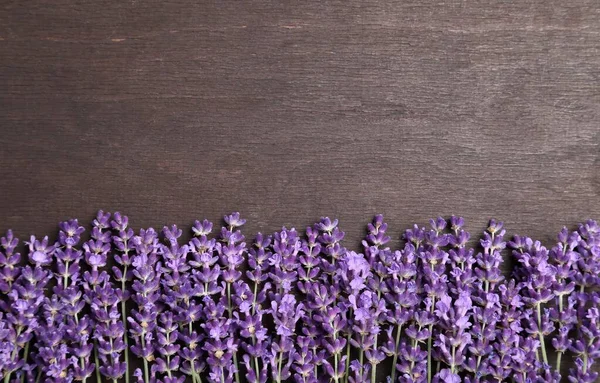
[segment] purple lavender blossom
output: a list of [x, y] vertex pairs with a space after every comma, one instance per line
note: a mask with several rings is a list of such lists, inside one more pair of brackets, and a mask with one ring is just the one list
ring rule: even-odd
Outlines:
[[[245, 242], [243, 242], [245, 238], [240, 231], [235, 229], [245, 224], [246, 220], [240, 218], [240, 214], [236, 212], [224, 217], [224, 220], [228, 226], [221, 228], [221, 238], [222, 245], [215, 247], [222, 267], [221, 276], [227, 295], [226, 300], [229, 323], [234, 333], [236, 325], [233, 315], [234, 308], [232, 296], [232, 285], [241, 278], [243, 274], [239, 269], [244, 262], [244, 257], [247, 251]], [[234, 374], [236, 383], [240, 383], [239, 367], [236, 349], [232, 350], [233, 366], [231, 370]]]
[[441, 358], [438, 351], [432, 349], [434, 339], [438, 338], [437, 331], [437, 318], [434, 314], [436, 303], [446, 294], [448, 277], [446, 273], [446, 267], [449, 260], [449, 254], [443, 249], [449, 242], [449, 236], [443, 232], [448, 224], [442, 217], [430, 220], [431, 229], [428, 231], [424, 231], [424, 240], [417, 250], [417, 255], [420, 260], [420, 272], [421, 280], [417, 282], [422, 284], [425, 295], [424, 300], [425, 304], [425, 308], [429, 314], [429, 332], [427, 342], [427, 381], [431, 382], [435, 373], [433, 367], [434, 354], [436, 354], [436, 358], [439, 362]]
[[7, 294], [11, 291], [12, 286], [19, 276], [21, 271], [20, 263], [21, 261], [21, 254], [15, 251], [19, 241], [15, 238], [12, 231], [8, 230], [5, 236], [0, 239], [0, 292]]
[[132, 263], [134, 280], [132, 288], [135, 293], [131, 296], [137, 308], [132, 310], [128, 317], [129, 331], [134, 341], [130, 351], [143, 360], [144, 374], [144, 382], [149, 383], [150, 362], [155, 360], [154, 353], [157, 347], [155, 333], [159, 308], [158, 303], [160, 295], [160, 279], [162, 266], [158, 259], [158, 235], [153, 229], [141, 229], [138, 235], [134, 237], [132, 241], [135, 251]]
[[[132, 376], [136, 383], [203, 383], [265, 383], [269, 381], [305, 383], [453, 382], [590, 382], [598, 380], [597, 360], [600, 356], [600, 228], [595, 221], [586, 221], [574, 232], [562, 229], [554, 246], [548, 248], [528, 237], [515, 236], [509, 244], [517, 264], [508, 278], [502, 270], [505, 231], [502, 223], [493, 219], [475, 247], [461, 217], [431, 219], [430, 230], [416, 226], [404, 233], [406, 241], [400, 250], [390, 249], [390, 231], [382, 216], [376, 216], [368, 226], [361, 253], [346, 250], [338, 220], [325, 218], [306, 230], [306, 236], [285, 227], [271, 236], [258, 235], [249, 249], [239, 228], [246, 223], [237, 212], [224, 217], [225, 226], [211, 239], [212, 224], [207, 220], [194, 222], [191, 241], [182, 244], [183, 231], [173, 224], [159, 233], [149, 227], [135, 235], [126, 216], [100, 211], [93, 221], [89, 240], [77, 219], [60, 223], [57, 242], [32, 236], [27, 244], [29, 265], [22, 265], [17, 240], [10, 230], [0, 241], [0, 362], [0, 376], [5, 383], [90, 381], [95, 371], [95, 381], [129, 381], [129, 348], [140, 361]], [[549, 366], [550, 355], [556, 355], [556, 366]], [[561, 366], [562, 359], [574, 361], [570, 366]]]
[[527, 324], [526, 331], [533, 336], [538, 338], [540, 348], [541, 356], [538, 360], [545, 370], [548, 365], [548, 359], [545, 338], [554, 331], [554, 325], [550, 320], [550, 315], [549, 310], [544, 306], [549, 302], [554, 299], [554, 292], [553, 288], [556, 282], [556, 267], [550, 264], [548, 250], [538, 241], [534, 242], [529, 239], [525, 239], [524, 245], [516, 244], [514, 241], [510, 243], [514, 249], [513, 254], [520, 264], [515, 271], [515, 275], [522, 287], [523, 302], [527, 305], [528, 309], [525, 314]]

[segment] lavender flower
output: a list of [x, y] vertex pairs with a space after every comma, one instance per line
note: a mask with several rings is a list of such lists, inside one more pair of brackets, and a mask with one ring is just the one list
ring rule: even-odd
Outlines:
[[[233, 284], [242, 277], [242, 273], [238, 269], [244, 261], [244, 256], [246, 252], [246, 244], [244, 241], [244, 237], [239, 230], [233, 230], [241, 226], [247, 221], [240, 218], [240, 214], [236, 212], [224, 217], [224, 221], [227, 223], [228, 227], [222, 227], [221, 232], [221, 240], [224, 244], [216, 248], [221, 263], [223, 267], [221, 275], [227, 294], [227, 309], [230, 326], [235, 327], [235, 322], [233, 318], [234, 307], [232, 303], [232, 294], [231, 289]], [[237, 355], [237, 350], [233, 350], [233, 370], [236, 382], [240, 383]]]
[[442, 295], [440, 299], [436, 304], [436, 308], [434, 313], [443, 332], [438, 334], [434, 343], [439, 349], [442, 361], [450, 368], [440, 370], [436, 376], [441, 381], [461, 381], [458, 373], [466, 359], [463, 353], [471, 341], [471, 336], [468, 330], [471, 326], [470, 319], [472, 304], [470, 293], [466, 291], [462, 291], [457, 299], [453, 302], [449, 295]]
[[290, 368], [295, 356], [296, 351], [294, 345], [296, 324], [303, 315], [303, 304], [298, 304], [295, 297], [290, 294], [284, 294], [279, 301], [272, 301], [270, 312], [274, 320], [276, 336], [271, 345], [271, 362], [272, 376], [274, 380], [279, 383], [288, 379], [291, 374]]
[[233, 356], [237, 351], [237, 345], [232, 337], [231, 320], [225, 316], [226, 307], [220, 302], [216, 304], [211, 300], [205, 299], [204, 315], [205, 321], [202, 326], [209, 337], [202, 347], [208, 356], [206, 360], [210, 370], [209, 377], [212, 382], [229, 383], [233, 382], [236, 367], [233, 360]]
[[[111, 237], [114, 252], [113, 257], [114, 261], [118, 266], [113, 266], [112, 270], [115, 280], [120, 286], [120, 295], [121, 321], [123, 325], [124, 334], [123, 338], [125, 345], [124, 355], [125, 359], [126, 371], [124, 372], [126, 383], [129, 383], [129, 345], [127, 324], [126, 305], [131, 293], [126, 288], [127, 282], [132, 279], [132, 274], [130, 268], [133, 259], [128, 254], [133, 248], [132, 238], [134, 237], [134, 233], [132, 229], [128, 227], [128, 217], [116, 211], [111, 218], [113, 218], [110, 222], [110, 227], [116, 234]], [[100, 210], [95, 222], [98, 222], [97, 227], [107, 227], [106, 221], [110, 218]]]
[[513, 241], [510, 245], [514, 248], [513, 255], [517, 258], [519, 265], [515, 271], [515, 275], [521, 283], [522, 287], [523, 300], [530, 309], [526, 312], [527, 325], [526, 332], [538, 337], [542, 357], [539, 361], [548, 367], [548, 360], [545, 339], [554, 329], [554, 324], [550, 321], [549, 310], [543, 310], [545, 304], [551, 301], [554, 297], [553, 288], [556, 282], [556, 267], [550, 264], [549, 259], [548, 250], [538, 242], [534, 242], [525, 238], [525, 246], [515, 245]]
[[15, 251], [19, 241], [14, 236], [12, 231], [8, 230], [5, 237], [0, 238], [0, 292], [7, 294], [11, 291], [12, 286], [19, 276], [21, 271], [20, 263], [21, 257], [20, 253]]
[[570, 348], [577, 357], [574, 369], [569, 370], [569, 381], [574, 382], [595, 382], [598, 376], [598, 372], [591, 370], [596, 359], [600, 358], [600, 327], [598, 321], [600, 313], [597, 307], [587, 311], [587, 315], [583, 318], [579, 331], [582, 337], [576, 340]]
[[435, 220], [430, 220], [431, 230], [424, 232], [424, 239], [422, 244], [417, 250], [417, 255], [420, 259], [421, 270], [421, 281], [425, 294], [425, 308], [429, 313], [430, 322], [427, 344], [427, 381], [431, 382], [434, 375], [433, 364], [433, 358], [434, 350], [432, 350], [433, 340], [438, 335], [434, 332], [437, 319], [434, 315], [435, 305], [446, 292], [447, 286], [447, 282], [446, 265], [449, 260], [449, 254], [443, 249], [449, 242], [449, 237], [443, 232], [447, 224], [443, 218], [439, 218]]
[[500, 270], [500, 266], [503, 261], [501, 252], [506, 246], [504, 239], [503, 223], [491, 220], [480, 244], [483, 249], [474, 259], [473, 280], [466, 280], [465, 286], [474, 285], [472, 293], [474, 303], [473, 312], [474, 324], [471, 330], [473, 342], [468, 347], [470, 355], [465, 369], [474, 374], [474, 379], [482, 379], [494, 372], [491, 363], [499, 361], [493, 355], [494, 348], [493, 344], [497, 335], [496, 327], [501, 314], [501, 309], [499, 292], [500, 284], [504, 279]]
[[156, 232], [152, 229], [145, 230], [141, 229], [138, 236], [133, 237], [133, 243], [136, 255], [133, 256], [133, 275], [135, 279], [132, 286], [134, 293], [131, 297], [137, 306], [128, 317], [129, 331], [135, 343], [131, 347], [131, 351], [137, 356], [142, 358], [144, 370], [144, 382], [149, 383], [149, 363], [155, 359], [154, 352], [157, 346], [154, 341], [157, 322], [158, 302], [160, 294], [160, 278], [162, 267], [158, 259], [158, 240]]
[[417, 286], [415, 280], [417, 272], [415, 261], [414, 246], [408, 242], [402, 251], [398, 251], [394, 252], [393, 260], [388, 268], [390, 276], [387, 281], [387, 292], [384, 296], [389, 308], [387, 315], [387, 322], [391, 323], [386, 331], [388, 340], [386, 344], [383, 348], [386, 354], [392, 356], [392, 369], [390, 379], [391, 382], [396, 382], [396, 373], [398, 369], [398, 359], [405, 368], [408, 365], [402, 356], [402, 350], [406, 349], [407, 345], [405, 341], [406, 337], [404, 332], [408, 323], [413, 317], [416, 308], [420, 302], [417, 293]]
[[269, 278], [270, 261], [272, 254], [269, 249], [271, 242], [271, 237], [265, 237], [258, 232], [254, 245], [248, 252], [248, 270], [246, 275], [253, 285], [253, 293], [247, 293], [245, 297], [240, 297], [240, 313], [238, 317], [238, 324], [241, 336], [246, 339], [241, 345], [246, 354], [243, 357], [247, 371], [247, 380], [252, 383], [264, 383], [267, 379], [267, 368], [270, 363], [267, 352], [270, 343], [267, 336], [267, 330], [263, 324], [263, 318], [265, 311], [262, 306], [267, 297], [267, 292], [271, 287], [270, 283], [266, 282]]
[[[82, 239], [85, 231], [76, 219], [61, 223], [56, 244], [47, 237], [31, 237], [27, 244], [29, 265], [22, 265], [16, 237], [10, 230], [0, 241], [0, 356], [0, 377], [5, 383], [86, 381], [96, 372], [96, 381], [129, 382], [129, 348], [140, 361], [132, 375], [134, 383], [182, 383], [187, 379], [194, 383], [273, 382], [319, 383], [450, 382], [589, 382], [598, 380], [596, 361], [600, 356], [600, 226], [594, 221], [586, 221], [574, 232], [562, 229], [554, 246], [546, 248], [532, 238], [516, 236], [508, 244], [517, 263], [509, 277], [502, 271], [505, 230], [502, 223], [492, 219], [477, 247], [473, 245], [461, 217], [431, 219], [430, 230], [416, 226], [404, 233], [405, 242], [400, 250], [390, 249], [390, 231], [382, 216], [376, 216], [368, 226], [361, 253], [346, 250], [342, 243], [344, 235], [335, 219], [324, 218], [306, 230], [306, 236], [285, 227], [271, 236], [259, 235], [248, 249], [238, 228], [246, 223], [237, 212], [224, 217], [225, 225], [212, 239], [210, 221], [194, 222], [191, 241], [182, 243], [183, 231], [173, 224], [158, 233], [151, 228], [134, 233], [125, 215], [99, 212], [93, 221], [89, 239]], [[574, 360], [567, 372], [560, 360]], [[553, 351], [556, 356], [556, 366], [547, 365]]]

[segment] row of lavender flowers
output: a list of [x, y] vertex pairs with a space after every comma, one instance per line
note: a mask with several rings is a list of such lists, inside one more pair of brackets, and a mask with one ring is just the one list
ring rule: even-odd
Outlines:
[[[508, 244], [517, 262], [510, 278], [505, 279], [500, 270], [506, 243], [501, 222], [491, 221], [476, 251], [468, 245], [470, 237], [461, 218], [431, 220], [431, 228], [416, 227], [405, 232], [403, 249], [395, 251], [385, 246], [390, 239], [382, 216], [377, 216], [368, 227], [363, 254], [345, 250], [337, 220], [322, 219], [302, 235], [297, 230], [284, 228], [271, 236], [259, 234], [249, 247], [238, 228], [246, 222], [237, 213], [224, 217], [226, 225], [211, 239], [212, 222], [195, 222], [192, 241], [181, 243], [182, 231], [175, 226], [163, 228], [162, 236], [151, 228], [134, 233], [125, 215], [100, 212], [92, 224], [91, 239], [81, 245], [84, 229], [76, 219], [61, 223], [58, 243], [33, 237], [27, 242], [29, 265], [23, 266], [16, 250], [18, 241], [10, 230], [1, 241], [0, 374], [5, 382], [133, 381], [138, 382], [263, 382], [473, 382], [560, 382], [563, 355], [575, 356], [575, 364], [565, 374], [571, 382], [592, 382], [598, 378], [592, 367], [600, 352], [599, 310], [600, 226], [590, 220], [571, 233], [565, 228], [559, 233], [556, 245], [549, 250], [530, 238], [516, 236]], [[549, 365], [548, 352], [556, 353], [556, 361]]]

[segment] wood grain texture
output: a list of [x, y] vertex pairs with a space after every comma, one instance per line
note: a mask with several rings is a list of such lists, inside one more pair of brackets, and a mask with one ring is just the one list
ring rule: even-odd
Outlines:
[[490, 216], [505, 220], [510, 233], [526, 233], [549, 242], [560, 227], [600, 215], [600, 3], [594, 0], [558, 1], [420, 1], [281, 2], [107, 1], [35, 1], [2, 1], [0, 16], [0, 163], [0, 227], [13, 228], [21, 235], [47, 232], [65, 217], [91, 218], [96, 209], [123, 210], [137, 225], [188, 224], [200, 216], [215, 219], [234, 209], [249, 217], [248, 231], [273, 230], [282, 225], [306, 226], [322, 215], [337, 216], [356, 245], [366, 222], [375, 213], [384, 212], [398, 234], [410, 225], [436, 215], [463, 214], [472, 230], [480, 230]]
[[248, 220], [247, 232], [272, 231], [283, 225], [303, 227], [326, 215], [338, 217], [349, 239], [346, 246], [357, 248], [366, 222], [376, 213], [385, 213], [397, 240], [404, 229], [437, 215], [463, 214], [472, 231], [481, 231], [491, 216], [505, 221], [509, 234], [524, 233], [550, 244], [560, 227], [600, 216], [600, 7], [598, 0], [446, 1], [284, 1], [226, 2], [170, 1], [5, 1], [0, 2], [0, 231], [13, 227], [18, 235], [56, 233], [56, 222], [72, 217], [90, 220], [98, 208], [128, 213], [134, 227], [175, 223], [186, 226], [199, 217], [217, 220], [225, 213], [239, 209]]

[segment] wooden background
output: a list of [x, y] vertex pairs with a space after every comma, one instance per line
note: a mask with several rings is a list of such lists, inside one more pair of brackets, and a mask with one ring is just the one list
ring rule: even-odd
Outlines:
[[223, 1], [5, 1], [0, 2], [0, 230], [14, 228], [18, 235], [56, 233], [56, 222], [75, 216], [87, 223], [99, 208], [128, 213], [134, 227], [175, 223], [188, 227], [197, 217], [217, 220], [224, 214], [238, 209], [249, 221], [246, 232], [272, 231], [283, 225], [302, 228], [324, 215], [338, 217], [348, 236], [347, 247], [357, 247], [366, 223], [375, 213], [385, 213], [396, 239], [414, 222], [425, 224], [430, 216], [462, 214], [472, 231], [480, 231], [491, 216], [505, 221], [509, 233], [527, 233], [550, 244], [561, 226], [600, 216], [600, 4], [597, 0], [449, 1]]
[[395, 239], [414, 222], [422, 224], [435, 215], [463, 214], [472, 231], [481, 231], [491, 216], [505, 221], [509, 234], [524, 233], [550, 244], [559, 228], [590, 218], [600, 218], [600, 6], [598, 0], [442, 1], [236, 1], [214, 2], [191, 1], [5, 0], [0, 2], [0, 231], [13, 227], [19, 236], [56, 234], [56, 222], [75, 216], [87, 223], [99, 208], [128, 213], [134, 227], [176, 223], [188, 228], [197, 217], [218, 220], [224, 214], [238, 209], [248, 220], [247, 233], [275, 230], [282, 225], [304, 227], [324, 215], [339, 217], [350, 248], [358, 248], [367, 221], [376, 213], [385, 213]]

